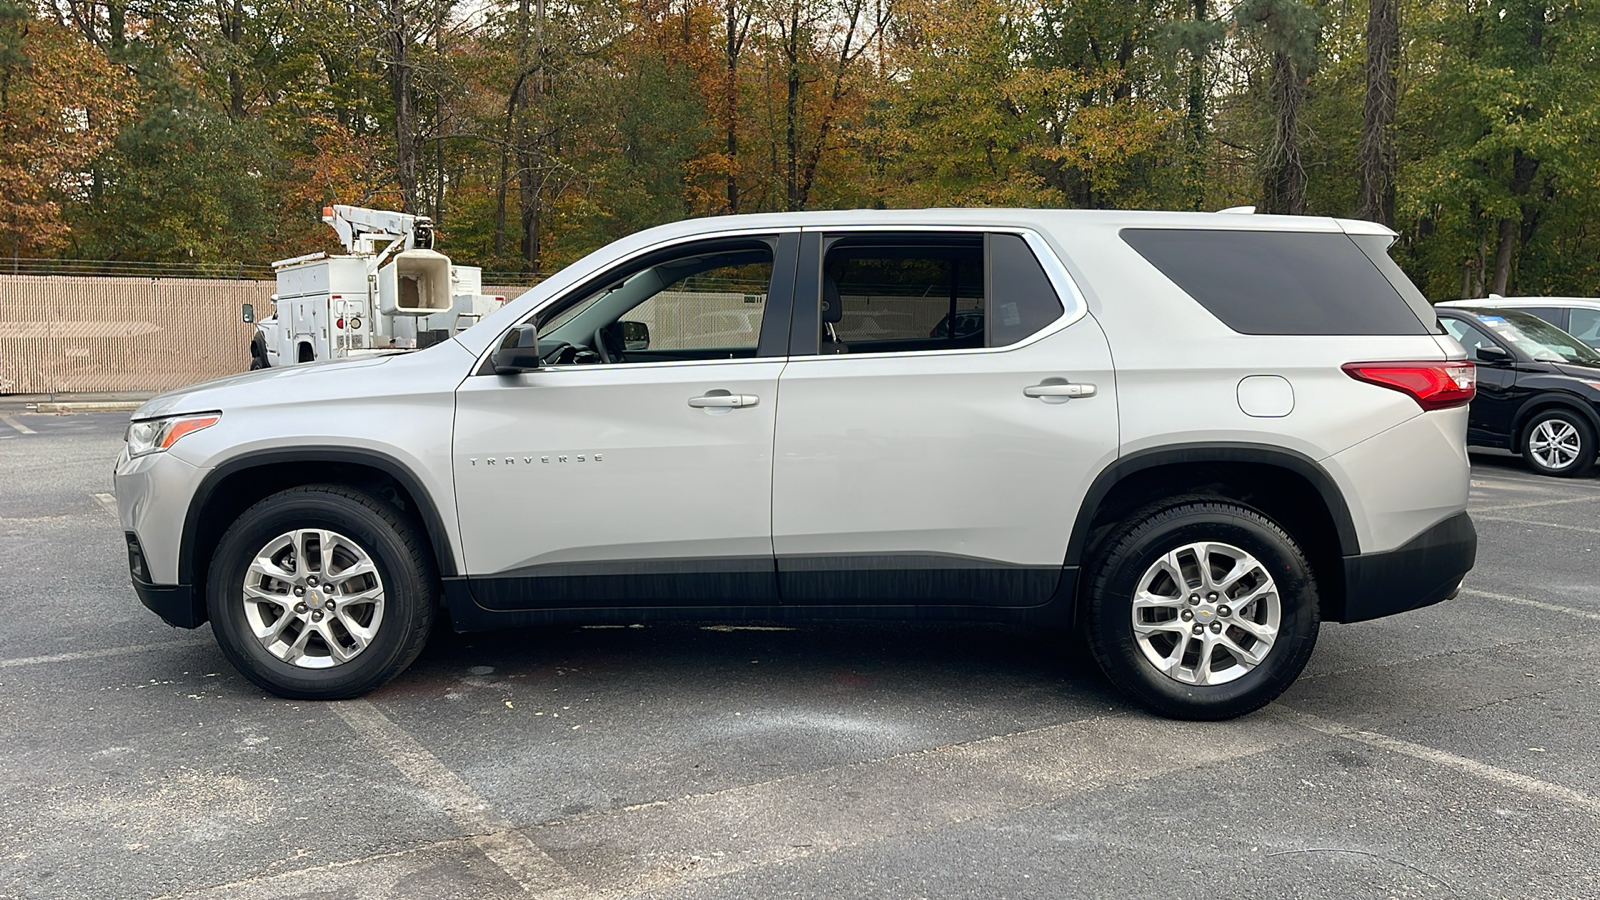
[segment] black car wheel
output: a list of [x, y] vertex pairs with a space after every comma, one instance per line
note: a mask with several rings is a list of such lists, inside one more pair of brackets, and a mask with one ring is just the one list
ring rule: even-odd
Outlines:
[[1173, 718], [1211, 720], [1237, 717], [1266, 705], [1291, 685], [1305, 666], [1319, 631], [1318, 595], [1310, 567], [1295, 541], [1274, 523], [1253, 510], [1223, 501], [1190, 499], [1168, 507], [1146, 509], [1127, 520], [1099, 558], [1086, 615], [1087, 637], [1095, 656], [1107, 676], [1152, 711]]
[[377, 687], [407, 667], [423, 649], [434, 619], [437, 580], [428, 551], [416, 531], [398, 512], [369, 495], [342, 486], [320, 485], [290, 489], [273, 495], [250, 507], [224, 534], [213, 558], [207, 583], [207, 605], [215, 636], [226, 657], [252, 682], [279, 696], [295, 699], [339, 699], [357, 696]]
[[1559, 408], [1546, 410], [1537, 414], [1524, 429], [1520, 448], [1524, 459], [1532, 470], [1540, 474], [1561, 477], [1574, 477], [1586, 473], [1595, 463], [1597, 449], [1594, 429], [1583, 415], [1574, 411]]

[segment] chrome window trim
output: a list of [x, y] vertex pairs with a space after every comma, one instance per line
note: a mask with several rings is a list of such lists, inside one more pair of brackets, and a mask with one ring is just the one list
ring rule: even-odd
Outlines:
[[788, 233], [842, 234], [847, 233], [1003, 233], [1021, 236], [1041, 265], [1064, 307], [1064, 313], [1049, 325], [1023, 340], [1000, 347], [902, 351], [836, 355], [814, 354], [717, 360], [697, 360], [552, 366], [539, 371], [610, 370], [785, 360], [839, 359], [878, 359], [914, 356], [961, 356], [1010, 352], [1032, 346], [1075, 324], [1088, 315], [1088, 305], [1075, 279], [1040, 232], [1023, 226], [965, 225], [918, 224], [816, 225], [706, 232], [657, 242], [591, 270], [576, 279], [574, 285], [553, 295], [534, 307], [499, 335], [477, 359], [473, 372], [478, 373], [512, 327], [524, 323], [550, 305], [566, 297], [571, 290], [597, 273], [626, 264], [642, 256], [675, 246], [728, 238], [775, 236]]

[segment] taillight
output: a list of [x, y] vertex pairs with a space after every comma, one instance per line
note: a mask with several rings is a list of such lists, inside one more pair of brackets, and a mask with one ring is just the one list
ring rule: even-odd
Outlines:
[[1438, 362], [1420, 361], [1390, 362], [1373, 362], [1347, 363], [1341, 367], [1352, 378], [1408, 394], [1425, 410], [1436, 410], [1465, 405], [1474, 398], [1476, 390], [1475, 365], [1465, 361], [1450, 361]]

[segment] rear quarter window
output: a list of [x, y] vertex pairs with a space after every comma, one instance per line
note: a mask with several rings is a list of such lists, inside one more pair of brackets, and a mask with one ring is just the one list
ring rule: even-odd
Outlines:
[[1120, 234], [1127, 244], [1232, 330], [1251, 335], [1369, 335], [1426, 334], [1431, 331], [1387, 276], [1349, 236], [1339, 233], [1177, 229], [1124, 229]]

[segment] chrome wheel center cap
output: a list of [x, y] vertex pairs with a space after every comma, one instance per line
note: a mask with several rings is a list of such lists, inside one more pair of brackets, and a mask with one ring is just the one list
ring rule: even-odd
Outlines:
[[1216, 607], [1208, 603], [1204, 603], [1195, 608], [1195, 620], [1204, 623], [1209, 623], [1217, 618], [1217, 614]]

